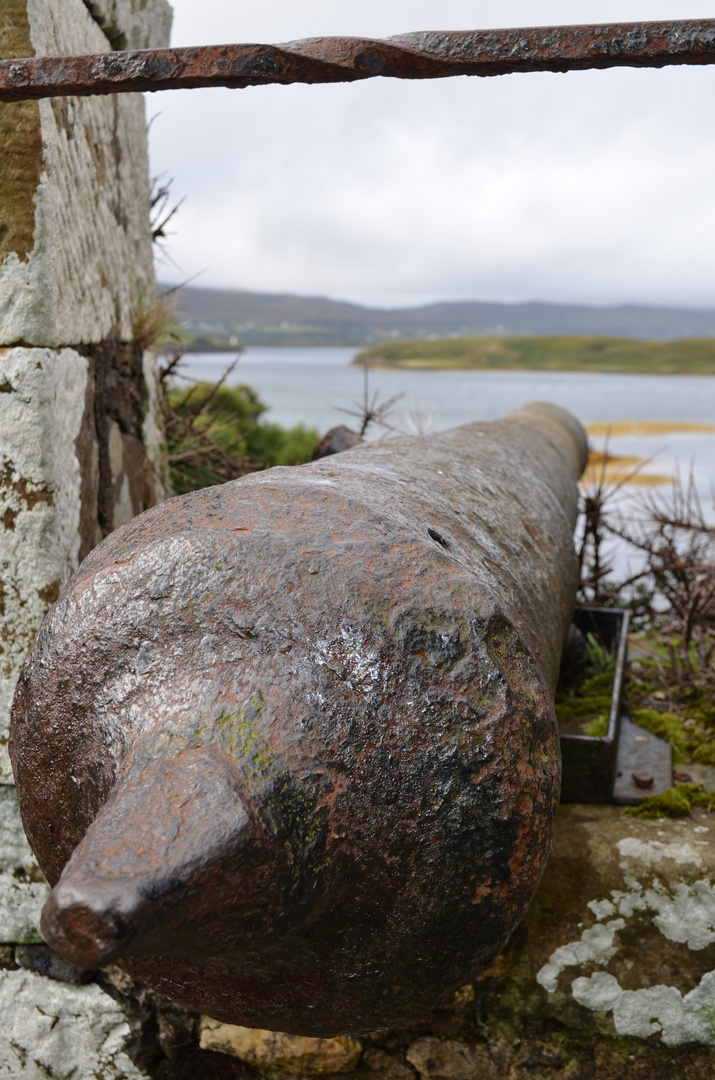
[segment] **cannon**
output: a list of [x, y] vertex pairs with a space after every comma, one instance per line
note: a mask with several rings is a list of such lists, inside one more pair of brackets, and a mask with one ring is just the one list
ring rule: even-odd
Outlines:
[[375, 1031], [422, 1014], [475, 976], [502, 948], [528, 907], [545, 866], [559, 793], [560, 763], [553, 694], [578, 580], [573, 540], [578, 480], [588, 455], [584, 431], [568, 412], [537, 402], [489, 423], [474, 423], [431, 437], [403, 437], [363, 445], [301, 467], [273, 469], [164, 502], [114, 532], [88, 556], [48, 616], [22, 672], [12, 709], [11, 754], [25, 830], [53, 890], [41, 917], [44, 937], [65, 960], [88, 969], [117, 961], [133, 976], [191, 1008], [230, 1023], [317, 1036]]

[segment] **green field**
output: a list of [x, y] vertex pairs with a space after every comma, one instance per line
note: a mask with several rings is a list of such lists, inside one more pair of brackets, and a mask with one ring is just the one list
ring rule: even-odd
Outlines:
[[431, 340], [403, 340], [382, 344], [361, 352], [353, 363], [369, 363], [379, 366], [416, 369], [458, 369], [584, 371], [629, 373], [715, 375], [715, 338], [699, 338], [661, 342], [612, 337], [588, 336], [525, 336], [521, 337], [468, 337]]

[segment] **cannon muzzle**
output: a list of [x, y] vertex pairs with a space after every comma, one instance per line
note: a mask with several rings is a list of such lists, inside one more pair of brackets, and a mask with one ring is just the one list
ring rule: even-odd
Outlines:
[[547, 858], [561, 775], [553, 695], [578, 577], [573, 541], [579, 476], [587, 458], [586, 435], [571, 415], [555, 407], [535, 403], [494, 422], [472, 424], [428, 438], [401, 438], [360, 446], [299, 468], [278, 468], [167, 501], [117, 530], [88, 556], [45, 621], [18, 683], [13, 709], [11, 751], [25, 829], [53, 891], [43, 913], [43, 934], [64, 959], [89, 969], [118, 959], [131, 974], [190, 1007], [227, 1022], [317, 1036], [376, 1030], [418, 1016], [475, 975], [503, 946], [529, 905]]

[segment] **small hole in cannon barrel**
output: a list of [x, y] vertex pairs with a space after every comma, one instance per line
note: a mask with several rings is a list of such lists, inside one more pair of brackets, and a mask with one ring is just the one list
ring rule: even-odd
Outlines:
[[429, 527], [428, 532], [429, 536], [437, 543], [441, 545], [443, 548], [448, 549], [450, 546], [449, 541], [437, 531]]

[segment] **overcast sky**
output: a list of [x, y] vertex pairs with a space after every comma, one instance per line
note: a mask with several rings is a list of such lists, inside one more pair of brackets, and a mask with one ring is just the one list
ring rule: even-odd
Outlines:
[[[150, 95], [152, 172], [173, 178], [173, 192], [187, 199], [173, 225], [169, 250], [178, 267], [160, 265], [160, 279], [175, 282], [200, 274], [195, 284], [327, 296], [387, 307], [449, 299], [540, 300], [604, 304], [628, 302], [715, 307], [715, 68], [675, 68], [662, 71], [623, 70], [410, 82], [380, 79], [350, 85], [201, 90]], [[321, 34], [352, 34], [379, 37], [411, 31], [715, 16], [715, 5], [697, 0], [256, 0], [175, 0], [174, 45], [247, 41], [277, 42]]]

